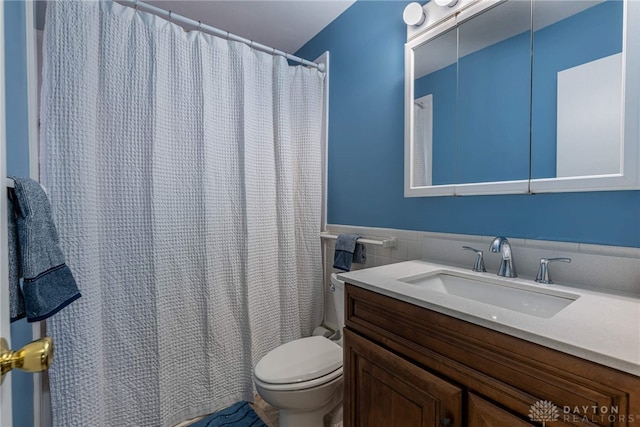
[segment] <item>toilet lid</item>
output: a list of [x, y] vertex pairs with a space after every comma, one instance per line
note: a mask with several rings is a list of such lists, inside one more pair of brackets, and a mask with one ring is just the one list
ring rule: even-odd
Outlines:
[[265, 383], [280, 384], [295, 383], [315, 379], [328, 374], [340, 368], [343, 362], [342, 347], [322, 336], [313, 336], [289, 342], [280, 346], [266, 354], [258, 363], [255, 368], [254, 373], [257, 378]]

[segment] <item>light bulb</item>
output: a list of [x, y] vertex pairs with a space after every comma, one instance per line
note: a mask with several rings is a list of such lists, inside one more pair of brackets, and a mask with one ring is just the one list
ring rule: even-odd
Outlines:
[[452, 7], [456, 5], [458, 1], [459, 0], [433, 0], [438, 6], [445, 7]]
[[417, 26], [421, 25], [426, 19], [426, 15], [423, 10], [422, 5], [416, 2], [412, 2], [405, 7], [403, 14], [403, 18], [404, 22], [408, 25]]

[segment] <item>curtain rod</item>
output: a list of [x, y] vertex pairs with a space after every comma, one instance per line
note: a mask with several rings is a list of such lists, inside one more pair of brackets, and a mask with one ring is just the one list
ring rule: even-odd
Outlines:
[[320, 71], [324, 71], [324, 64], [318, 64], [276, 49], [236, 35], [202, 23], [202, 22], [191, 19], [160, 8], [137, 0], [117, 0], [123, 5], [147, 11], [160, 16], [165, 17], [180, 24], [196, 27], [196, 30], [212, 34], [216, 36], [243, 43], [255, 49], [274, 55], [282, 56], [289, 60], [308, 66], [316, 68]]

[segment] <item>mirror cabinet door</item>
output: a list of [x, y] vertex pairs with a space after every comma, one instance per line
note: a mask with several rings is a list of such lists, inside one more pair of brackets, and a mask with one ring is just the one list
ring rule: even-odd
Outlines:
[[619, 0], [606, 0], [564, 1], [535, 1], [533, 7], [534, 36], [533, 41], [534, 53], [532, 91], [532, 179], [570, 177], [616, 174], [621, 173], [623, 129], [623, 80], [622, 61], [624, 3]]
[[527, 1], [506, 1], [458, 25], [458, 117], [457, 121], [458, 135], [458, 184], [524, 180], [529, 180], [530, 148], [531, 39], [531, 3]]
[[[515, 191], [513, 186], [505, 191], [526, 192], [530, 171], [531, 5], [530, 1], [520, 0], [503, 2], [412, 48], [413, 61], [412, 126], [409, 162], [410, 166], [410, 189], [433, 188], [450, 189], [450, 195], [463, 190], [460, 184], [478, 184], [510, 181], [522, 183]], [[485, 190], [470, 190], [464, 189], [469, 194]]]
[[414, 49], [414, 77], [413, 130], [411, 187], [418, 187], [456, 184], [456, 134], [457, 130], [456, 123], [457, 39], [456, 30], [452, 29]]

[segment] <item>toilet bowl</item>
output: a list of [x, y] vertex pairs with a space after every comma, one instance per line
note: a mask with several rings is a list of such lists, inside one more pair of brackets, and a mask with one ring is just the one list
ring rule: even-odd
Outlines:
[[[273, 407], [280, 409], [279, 427], [324, 427], [324, 417], [330, 412], [341, 413], [338, 408], [342, 405], [343, 389], [343, 348], [335, 342], [322, 336], [311, 336], [286, 343], [269, 352], [259, 361], [254, 370], [254, 383], [257, 391], [264, 400]], [[338, 280], [334, 272], [331, 278], [332, 288], [340, 332], [344, 325], [343, 302], [344, 282]], [[331, 423], [336, 425], [336, 419]]]

